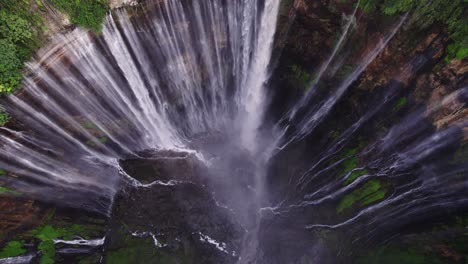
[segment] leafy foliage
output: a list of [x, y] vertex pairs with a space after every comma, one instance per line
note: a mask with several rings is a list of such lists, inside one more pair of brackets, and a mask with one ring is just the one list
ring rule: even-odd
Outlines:
[[68, 0], [51, 0], [56, 7], [70, 15], [71, 22], [85, 28], [88, 28], [99, 33], [102, 29], [102, 25], [106, 14], [108, 9], [106, 1], [102, 0], [76, 0], [72, 1]]
[[16, 49], [16, 46], [5, 39], [0, 39], [0, 93], [11, 93], [18, 85], [21, 79], [21, 74], [22, 62]]
[[[24, 63], [40, 45], [39, 36], [44, 29], [42, 20], [39, 14], [31, 6], [43, 7], [42, 1], [37, 0], [0, 0], [0, 94], [9, 94], [15, 91], [20, 85]], [[97, 32], [101, 30], [103, 21], [108, 8], [106, 0], [48, 0], [59, 9], [69, 14], [72, 23], [91, 29]]]
[[26, 249], [24, 249], [21, 242], [17, 241], [9, 241], [5, 246], [0, 252], [0, 258], [4, 258], [13, 257], [23, 254], [27, 252]]
[[0, 94], [11, 93], [19, 86], [22, 75], [21, 72], [25, 60], [29, 59], [31, 52], [39, 46], [38, 35], [38, 30], [41, 26], [42, 20], [29, 9], [29, 1], [23, 1], [3, 0], [0, 3]]
[[[9, 114], [5, 112], [0, 110], [0, 126], [3, 126], [7, 124], [10, 119], [11, 118]], [[2, 175], [1, 168], [0, 170], [0, 176]]]
[[2, 22], [0, 25], [0, 34], [5, 38], [12, 43], [20, 43], [24, 44], [25, 43], [32, 38], [33, 34], [31, 31], [30, 25], [28, 21], [14, 14], [8, 13], [3, 9], [0, 13], [0, 21]]

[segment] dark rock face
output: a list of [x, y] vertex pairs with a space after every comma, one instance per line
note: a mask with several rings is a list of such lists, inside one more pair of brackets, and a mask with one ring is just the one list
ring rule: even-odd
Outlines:
[[125, 244], [130, 241], [140, 240], [153, 245], [140, 254], [134, 255], [130, 253], [126, 254], [128, 258], [125, 263], [166, 263], [157, 261], [161, 259], [170, 260], [168, 263], [236, 263], [244, 231], [238, 224], [233, 221], [234, 218], [228, 210], [218, 206], [207, 189], [192, 183], [176, 183], [172, 185], [155, 184], [148, 187], [127, 187], [116, 197], [112, 218], [112, 224], [110, 234], [107, 241], [106, 256], [107, 263], [111, 263], [114, 258], [123, 252], [134, 250], [131, 244]]
[[167, 182], [173, 180], [178, 181], [199, 182], [204, 180], [203, 176], [206, 169], [204, 165], [197, 159], [193, 153], [169, 151], [144, 151], [146, 152], [139, 153], [140, 157], [127, 159], [120, 162], [121, 166], [127, 174], [144, 184], [148, 184], [155, 181], [160, 181]]
[[[386, 152], [367, 151], [398, 124], [411, 126], [412, 120], [404, 121], [407, 115], [421, 108], [436, 104], [449, 94], [468, 85], [468, 60], [442, 61], [449, 38], [442, 28], [435, 26], [423, 32], [400, 30], [388, 45], [350, 86], [343, 98], [323, 121], [307, 137], [278, 153], [269, 161], [266, 185], [271, 204], [265, 206], [282, 204], [274, 211], [264, 209], [257, 223], [259, 205], [256, 200], [255, 157], [221, 135], [196, 135], [190, 147], [201, 151], [212, 164], [209, 168], [192, 153], [169, 151], [148, 151], [120, 162], [121, 167], [144, 186], [125, 185], [115, 199], [103, 251], [91, 255], [90, 263], [99, 263], [102, 255], [105, 263], [237, 263], [245, 246], [243, 239], [258, 225], [258, 247], [250, 249], [257, 254], [257, 263], [398, 263], [403, 259], [420, 261], [432, 258], [443, 263], [463, 263], [467, 258], [466, 237], [467, 215], [460, 201], [460, 212], [454, 212], [445, 205], [413, 214], [386, 215], [384, 210], [378, 211], [352, 225], [330, 228], [321, 224], [337, 225], [355, 216], [363, 209], [377, 202], [372, 197], [396, 195], [407, 182], [422, 175], [449, 171], [443, 165], [450, 163], [457, 146], [464, 144], [453, 158], [466, 163], [467, 128], [451, 133], [453, 140], [447, 147], [412, 167], [405, 168], [396, 174], [384, 175], [379, 169], [387, 165], [392, 155], [401, 153], [410, 145], [421, 141], [424, 136], [466, 119], [468, 114], [465, 104], [467, 95], [440, 109], [417, 124], [417, 129], [401, 135], [402, 141]], [[319, 1], [291, 0], [286, 3], [281, 14], [275, 48], [274, 66], [271, 83], [272, 100], [267, 117], [276, 122], [308, 91], [313, 72], [328, 58], [347, 18], [344, 14], [353, 13], [352, 1]], [[356, 14], [363, 18], [338, 57], [349, 57], [348, 61], [341, 61], [336, 69], [325, 75], [308, 105], [318, 105], [345, 78], [364, 55], [381, 40], [386, 32], [379, 17], [369, 17], [358, 9]], [[0, 224], [5, 230], [14, 232], [29, 222], [36, 211], [31, 201], [14, 201], [7, 198], [0, 202], [0, 209], [16, 208], [0, 218]], [[358, 184], [341, 195], [337, 190], [343, 187], [340, 177], [348, 173], [357, 177], [372, 176], [374, 180]], [[76, 258], [64, 255], [90, 255], [73, 247], [56, 248], [64, 263], [74, 263]], [[350, 134], [346, 132], [361, 120], [363, 124]], [[358, 195], [375, 186], [379, 188], [366, 196]], [[316, 203], [316, 198], [328, 193], [332, 196]], [[447, 189], [460, 187], [459, 181], [454, 181]], [[354, 202], [341, 212], [340, 204]], [[314, 175], [303, 181], [304, 185], [298, 187], [300, 178]], [[413, 195], [402, 202], [418, 201]], [[464, 197], [467, 190], [460, 190], [459, 197]], [[334, 144], [342, 135], [344, 140], [339, 144]], [[421, 165], [430, 165], [428, 171]], [[382, 209], [399, 206], [395, 204]]]
[[167, 151], [146, 151], [139, 154], [139, 158], [133, 158], [121, 161], [121, 165], [128, 175], [140, 181], [142, 185], [138, 186], [128, 185], [121, 190], [114, 201], [111, 229], [106, 241], [105, 254], [106, 263], [113, 263], [120, 258], [125, 258], [124, 263], [237, 263], [240, 254], [242, 241], [246, 230], [237, 222], [234, 213], [221, 205], [216, 201], [213, 187], [217, 184], [208, 179], [207, 168], [193, 154], [181, 152]]
[[[423, 206], [414, 206], [414, 215], [396, 214], [390, 217], [392, 208], [404, 205], [414, 197], [358, 218], [368, 205], [379, 204], [374, 199], [365, 204], [360, 197], [372, 183], [378, 183], [375, 188], [380, 190], [369, 195], [382, 196], [382, 203], [389, 197], [396, 197], [412, 179], [428, 180], [430, 174], [442, 182], [450, 177], [455, 181], [464, 177], [444, 174], [451, 170], [453, 156], [458, 157], [457, 169], [466, 171], [466, 145], [467, 141], [466, 117], [467, 60], [444, 61], [450, 41], [446, 29], [435, 24], [423, 30], [409, 26], [405, 23], [388, 44], [363, 70], [349, 86], [344, 94], [323, 120], [317, 121], [304, 138], [288, 143], [269, 160], [266, 187], [274, 211], [262, 214], [259, 234], [262, 253], [261, 260], [266, 263], [399, 263], [406, 258], [415, 260], [442, 259], [441, 263], [463, 263], [466, 259], [466, 248], [454, 243], [449, 246], [447, 241], [462, 241], [462, 234], [436, 237], [421, 233], [421, 225], [429, 231], [438, 223], [446, 223], [450, 227], [454, 218], [465, 219], [466, 205], [456, 202], [437, 207], [441, 199], [430, 201], [438, 209], [424, 211]], [[343, 24], [349, 21], [347, 16], [353, 12], [351, 1], [286, 1], [280, 17], [275, 45], [276, 62], [270, 82], [272, 98], [268, 117], [287, 127], [292, 136], [301, 126], [301, 112], [319, 106], [328, 98], [333, 98], [336, 90], [362, 60], [389, 32], [389, 19], [379, 13], [370, 14], [361, 9], [356, 10], [357, 23], [329, 68], [315, 86], [311, 85], [321, 65], [326, 62], [344, 29]], [[416, 156], [415, 149], [426, 137], [446, 130], [451, 124], [459, 127], [446, 131], [450, 139], [420, 163], [409, 166], [398, 166], [399, 172], [379, 173], [391, 160], [392, 152], [399, 154], [406, 151]], [[380, 140], [391, 130], [414, 126], [399, 137], [395, 137], [396, 144], [384, 152], [369, 151], [377, 144], [390, 145], [394, 142], [382, 144]], [[440, 184], [437, 191], [457, 193], [450, 198], [455, 201], [464, 196], [457, 186], [465, 186], [461, 182], [444, 186]], [[458, 97], [420, 120], [415, 119], [425, 111], [429, 112], [449, 95], [460, 90]], [[287, 120], [290, 109], [304, 97], [308, 100], [296, 120]], [[351, 183], [342, 180], [348, 175], [355, 180], [364, 175], [369, 179], [353, 186], [341, 196], [339, 191], [344, 189]], [[388, 241], [400, 236], [415, 236], [417, 243], [403, 243], [398, 240], [386, 250]], [[353, 196], [358, 197], [353, 208], [341, 211], [340, 206], [350, 201]], [[418, 194], [425, 197], [436, 188]], [[340, 226], [354, 217], [359, 220]], [[406, 177], [398, 177], [398, 173], [404, 173]], [[448, 208], [449, 204], [459, 210]], [[356, 257], [368, 254], [365, 258]]]
[[0, 242], [4, 240], [7, 236], [12, 234], [18, 229], [27, 227], [31, 225], [40, 218], [42, 214], [41, 209], [31, 200], [26, 200], [14, 197], [1, 197], [0, 202], [0, 230], [3, 232], [0, 232]]

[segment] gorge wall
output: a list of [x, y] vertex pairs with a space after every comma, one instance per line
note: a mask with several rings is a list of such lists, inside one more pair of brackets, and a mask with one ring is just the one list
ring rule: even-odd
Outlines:
[[404, 263], [465, 263], [468, 257], [467, 218], [468, 65], [463, 27], [467, 9], [464, 1], [434, 1], [423, 8], [422, 1], [325, 0], [239, 1], [214, 1], [199, 4], [174, 0], [145, 0], [136, 5], [134, 1], [111, 1], [111, 11], [100, 34], [73, 28], [61, 12], [45, 11], [51, 34], [63, 30], [63, 37], [53, 37], [48, 47], [41, 50], [23, 78], [23, 88], [0, 101], [11, 115], [1, 130], [0, 211], [0, 263]]

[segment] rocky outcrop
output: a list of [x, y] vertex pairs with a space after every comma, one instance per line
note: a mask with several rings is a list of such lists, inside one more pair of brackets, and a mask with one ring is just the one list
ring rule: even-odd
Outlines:
[[111, 9], [122, 8], [120, 7], [130, 6], [134, 6], [138, 4], [138, 0], [109, 0], [109, 6]]
[[[280, 248], [288, 258], [304, 263], [324, 262], [310, 259], [315, 253], [304, 257], [299, 254], [306, 251], [298, 244], [267, 241], [290, 241], [295, 237], [308, 236], [297, 230], [318, 219], [320, 223], [343, 223], [368, 207], [352, 205], [347, 213], [341, 213], [338, 204], [352, 204], [351, 200], [345, 200], [355, 194], [362, 194], [364, 183], [377, 183], [371, 197], [393, 195], [402, 184], [391, 180], [379, 173], [380, 160], [389, 161], [390, 155], [380, 157], [378, 152], [365, 152], [379, 146], [392, 129], [402, 129], [407, 140], [391, 147], [396, 156], [409, 150], [408, 146], [424, 145], [432, 151], [426, 160], [415, 166], [405, 179], [418, 174], [419, 167], [443, 170], [450, 167], [442, 164], [448, 160], [464, 169], [462, 161], [466, 162], [467, 121], [467, 59], [447, 61], [447, 48], [451, 41], [446, 27], [436, 24], [423, 29], [409, 25], [409, 18], [392, 39], [349, 85], [344, 93], [321, 121], [316, 119], [302, 140], [286, 142], [283, 148], [270, 162], [270, 168], [267, 178], [268, 191], [272, 203], [278, 206], [273, 214], [282, 215], [281, 220], [267, 215], [262, 218], [262, 239], [265, 249], [275, 253]], [[271, 81], [273, 98], [269, 112], [273, 119], [283, 124], [283, 118], [289, 118], [291, 106], [297, 104], [307, 94], [304, 106], [297, 110], [296, 120], [284, 121], [292, 135], [307, 119], [303, 116], [312, 115], [329, 99], [338, 98], [337, 89], [355, 72], [369, 53], [391, 33], [400, 20], [399, 16], [389, 17], [379, 13], [371, 14], [360, 8], [356, 9], [356, 24], [351, 24], [350, 31], [320, 80], [315, 83], [320, 67], [326, 63], [350, 20], [355, 1], [289, 1], [282, 14], [277, 35], [276, 48], [279, 56]], [[323, 252], [338, 250], [342, 258], [331, 263], [353, 263], [351, 252], [346, 258], [345, 242], [365, 235], [371, 227], [350, 237], [346, 235], [353, 232], [344, 227], [341, 235], [339, 226], [309, 229], [308, 235], [314, 237], [303, 240], [315, 240], [317, 245], [305, 245], [310, 251], [321, 242], [319, 237], [325, 237], [329, 244]], [[467, 257], [452, 247], [440, 242], [437, 248], [436, 258], [462, 262]], [[344, 191], [355, 190], [341, 200], [335, 198], [350, 182], [341, 183], [341, 177], [348, 177], [351, 182], [363, 175], [376, 175], [380, 175]], [[429, 143], [429, 139], [434, 139], [450, 126], [453, 132], [444, 151]], [[438, 214], [427, 213], [425, 220], [421, 215], [419, 221], [427, 223], [436, 218], [441, 221], [452, 219], [449, 212], [438, 212]], [[405, 223], [396, 223], [393, 230], [417, 229], [418, 221], [412, 218]], [[434, 172], [437, 177], [445, 178], [444, 173]], [[378, 240], [376, 235], [365, 250]], [[425, 171], [420, 177], [425, 181], [428, 176]], [[360, 246], [354, 245], [351, 251], [359, 251]], [[386, 263], [379, 259], [367, 263]], [[354, 228], [360, 223], [343, 225]], [[373, 204], [376, 200], [371, 200], [361, 203]], [[332, 249], [336, 244], [340, 244], [341, 249]], [[347, 237], [340, 242], [335, 240], [340, 237]], [[339, 159], [344, 159], [344, 164], [340, 165]], [[387, 230], [384, 237], [393, 231]], [[378, 228], [384, 230], [382, 222]], [[282, 230], [273, 234], [272, 230]]]
[[[122, 256], [125, 263], [148, 263], [166, 260], [170, 263], [178, 263], [184, 261], [184, 263], [234, 263], [238, 260], [242, 238], [244, 233], [243, 229], [233, 221], [233, 217], [227, 209], [218, 206], [208, 190], [198, 185], [190, 183], [173, 183], [166, 184], [156, 183], [146, 187], [127, 187], [117, 197], [115, 202], [110, 233], [107, 239], [105, 253], [106, 263], [113, 263], [118, 256]], [[134, 246], [142, 243], [150, 246], [139, 246], [140, 254], [133, 254]]]
[[40, 207], [31, 200], [26, 200], [21, 198], [15, 197], [0, 197], [0, 212], [1, 210], [0, 219], [0, 244], [13, 234], [18, 231], [23, 230], [35, 225], [41, 218], [43, 211]]
[[156, 181], [166, 182], [173, 181], [179, 181], [192, 182], [201, 184], [205, 183], [203, 174], [206, 173], [206, 168], [197, 158], [194, 153], [184, 152], [177, 152], [168, 150], [166, 151], [148, 151], [139, 153], [139, 158], [131, 158], [120, 161], [121, 166], [127, 174], [144, 184], [149, 184]]

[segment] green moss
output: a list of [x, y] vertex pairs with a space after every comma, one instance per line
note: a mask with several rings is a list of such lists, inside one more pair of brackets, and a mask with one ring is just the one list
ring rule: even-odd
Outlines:
[[407, 105], [408, 101], [409, 100], [405, 97], [401, 97], [394, 105], [393, 109], [392, 107], [392, 112], [395, 112], [399, 110], [404, 106]]
[[347, 149], [342, 152], [344, 153], [340, 155], [341, 158], [353, 155], [356, 155], [359, 150], [361, 147], [361, 145], [358, 146], [354, 148]]
[[368, 170], [364, 169], [360, 170], [356, 170], [352, 172], [350, 176], [346, 179], [344, 183], [343, 183], [345, 186], [350, 184], [356, 180], [358, 178], [369, 173]]
[[95, 129], [97, 128], [96, 124], [92, 123], [94, 122], [89, 121], [85, 121], [82, 123], [83, 127], [85, 127], [87, 129]]
[[2, 258], [15, 257], [26, 253], [27, 251], [28, 250], [24, 249], [22, 243], [18, 241], [11, 241], [7, 243], [0, 252], [0, 258]]
[[44, 8], [44, 6], [41, 0], [35, 0], [36, 4], [42, 9]]
[[[106, 144], [108, 142], [108, 138], [105, 136], [99, 136], [101, 137], [97, 137], [97, 140], [103, 144]], [[91, 140], [88, 140], [86, 143], [87, 145], [92, 146], [96, 146], [96, 143]]]
[[412, 26], [413, 30], [423, 30], [437, 22], [446, 26], [449, 32], [452, 43], [448, 47], [446, 61], [449, 61], [454, 58], [461, 59], [468, 57], [468, 27], [468, 17], [466, 16], [467, 0], [434, 0], [430, 1], [424, 0], [360, 0], [359, 6], [366, 14], [375, 14], [379, 11], [388, 16], [400, 15], [407, 12], [411, 13], [407, 23]]
[[21, 72], [25, 61], [29, 59], [34, 50], [39, 47], [39, 36], [43, 23], [41, 17], [36, 13], [31, 10], [31, 4], [29, 0], [18, 1], [16, 0], [2, 0], [0, 3], [0, 94], [8, 94], [14, 92], [19, 86], [22, 76]]
[[4, 194], [15, 195], [20, 195], [21, 193], [9, 188], [2, 186], [0, 186], [0, 195]]
[[458, 43], [451, 43], [447, 48], [447, 55], [445, 59], [445, 60], [447, 63], [451, 61], [450, 60], [454, 58], [459, 59], [463, 59], [467, 57], [468, 57], [468, 47], [461, 45]]
[[467, 2], [463, 0], [453, 0], [449, 1], [443, 0], [434, 0], [429, 2], [425, 0], [386, 0], [381, 8], [382, 12], [387, 15], [394, 15], [411, 11], [412, 15], [410, 19], [410, 22], [415, 28], [424, 29], [437, 22], [445, 25], [448, 29], [452, 42], [447, 49], [447, 61], [453, 58], [462, 59], [468, 57], [468, 38], [466, 37], [468, 34], [468, 19], [466, 15]]
[[346, 174], [347, 173], [355, 168], [357, 164], [357, 157], [355, 156], [353, 156], [347, 159], [342, 163], [342, 167], [340, 175]]
[[[77, 216], [72, 219], [61, 214], [56, 216], [56, 209], [51, 209], [44, 218], [43, 224], [35, 228], [19, 233], [15, 236], [15, 240], [20, 240], [25, 243], [37, 245], [37, 250], [40, 254], [39, 262], [42, 264], [47, 264], [61, 261], [58, 257], [56, 260], [56, 251], [54, 239], [72, 240], [77, 236], [83, 237], [85, 239], [90, 239], [96, 237], [102, 237], [105, 231], [105, 219], [104, 222], [88, 216]], [[11, 245], [18, 247], [18, 243], [15, 242]], [[73, 222], [78, 223], [86, 223], [84, 224], [72, 224]], [[92, 219], [94, 223], [90, 223]], [[91, 263], [98, 263], [96, 262], [88, 262]]]
[[114, 237], [118, 242], [118, 244], [112, 244], [111, 249], [106, 252], [106, 263], [113, 264], [119, 264], [142, 263], [150, 263], [157, 258], [157, 253], [154, 246], [153, 242], [151, 238], [144, 238], [134, 237], [129, 234], [125, 234], [125, 231], [120, 231], [118, 236]]
[[344, 177], [350, 173], [349, 177], [343, 182], [344, 187], [345, 186], [350, 184], [360, 177], [369, 173], [368, 169], [356, 169], [359, 163], [358, 153], [362, 150], [366, 143], [362, 140], [360, 140], [359, 143], [352, 148], [348, 148], [343, 150], [333, 159], [333, 163], [343, 159], [345, 160], [338, 166], [337, 170], [336, 175], [340, 177]]
[[373, 203], [384, 198], [386, 194], [387, 190], [384, 188], [379, 180], [370, 180], [358, 189], [357, 189], [343, 197], [339, 203], [336, 209], [337, 213], [342, 213], [343, 211], [356, 205], [363, 206]]
[[[358, 161], [357, 153], [359, 152], [363, 145], [362, 141], [359, 145], [354, 148], [347, 149], [337, 156], [337, 159], [345, 159], [339, 167], [337, 175], [340, 176], [344, 176], [346, 175], [357, 167]], [[352, 172], [348, 179], [345, 180], [344, 185], [347, 185], [351, 183], [359, 177], [368, 173], [368, 171], [364, 169], [365, 170], [357, 170]]]
[[295, 65], [290, 66], [291, 74], [290, 73], [293, 82], [295, 83], [303, 89], [307, 89], [309, 84], [311, 80], [311, 76], [307, 71], [303, 69], [298, 65], [294, 64]]
[[11, 118], [9, 114], [5, 112], [0, 110], [0, 126], [4, 126], [8, 123]]
[[401, 12], [406, 12], [413, 8], [417, 1], [413, 0], [396, 0], [392, 1], [385, 1], [385, 3], [382, 7], [382, 12], [387, 15], [394, 15]]
[[0, 176], [5, 176], [7, 173], [7, 171], [3, 169], [0, 169]]
[[386, 191], [382, 190], [380, 190], [373, 193], [371, 194], [366, 197], [365, 198], [361, 203], [362, 207], [363, 206], [373, 203], [382, 199], [385, 198]]

